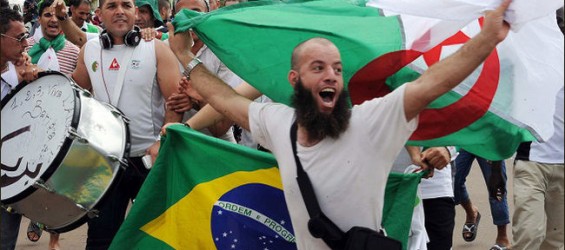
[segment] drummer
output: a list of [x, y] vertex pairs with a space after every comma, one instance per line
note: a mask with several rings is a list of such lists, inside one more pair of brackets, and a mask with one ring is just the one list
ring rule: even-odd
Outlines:
[[[25, 47], [28, 46], [27, 40], [28, 34], [24, 25], [22, 16], [16, 11], [8, 7], [7, 1], [3, 0], [1, 5], [0, 26], [0, 40], [2, 45], [0, 54], [1, 76], [1, 99], [4, 99], [10, 91], [23, 81], [31, 81], [37, 78], [40, 69], [35, 65], [30, 64], [26, 59], [27, 55], [23, 55]], [[1, 225], [0, 234], [1, 249], [14, 249], [15, 247], [21, 221], [21, 215], [8, 212], [2, 207], [0, 210]]]
[[[167, 98], [177, 91], [180, 78], [180, 72], [176, 58], [168, 46], [159, 40], [146, 41], [140, 39], [139, 29], [134, 28], [136, 9], [134, 0], [100, 0], [100, 17], [106, 28], [99, 39], [91, 39], [81, 49], [77, 66], [72, 78], [81, 86], [92, 91], [96, 99], [116, 106], [130, 119], [131, 151], [128, 161], [129, 165], [126, 169], [114, 192], [110, 193], [101, 206], [99, 216], [89, 221], [87, 249], [107, 249], [124, 219], [129, 201], [134, 199], [149, 171], [143, 164], [142, 157], [148, 154], [152, 156], [154, 161], [160, 145], [158, 139], [161, 126], [166, 122], [181, 120], [181, 114], [165, 110], [164, 105]], [[56, 8], [65, 8], [58, 4]], [[56, 13], [65, 14], [61, 10]]]

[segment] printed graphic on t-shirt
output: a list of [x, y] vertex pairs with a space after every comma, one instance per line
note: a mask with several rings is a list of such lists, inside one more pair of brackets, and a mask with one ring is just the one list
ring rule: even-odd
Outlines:
[[140, 60], [132, 60], [131, 67], [134, 69], [138, 69], [140, 65], [141, 60], [140, 62]]
[[119, 70], [120, 68], [120, 66], [116, 58], [115, 57], [110, 65], [109, 70]]
[[96, 61], [94, 61], [91, 66], [94, 73], [95, 71], [96, 73], [98, 66], [98, 62]]

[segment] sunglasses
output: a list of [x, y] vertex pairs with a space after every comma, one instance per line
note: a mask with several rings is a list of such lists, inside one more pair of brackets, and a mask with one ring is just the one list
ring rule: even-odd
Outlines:
[[1, 36], [9, 38], [14, 40], [21, 44], [23, 40], [27, 39], [31, 36], [30, 35], [29, 33], [24, 33], [20, 38], [16, 38], [5, 34], [0, 34]]

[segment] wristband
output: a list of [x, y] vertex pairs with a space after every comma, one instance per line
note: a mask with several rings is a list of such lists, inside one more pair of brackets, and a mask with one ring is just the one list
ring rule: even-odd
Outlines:
[[68, 14], [64, 15], [66, 16], [61, 17], [56, 15], [56, 17], [59, 21], [63, 21], [67, 20], [68, 16]]
[[190, 79], [190, 74], [194, 68], [198, 65], [202, 63], [198, 58], [194, 57], [187, 65], [184, 70], [183, 75], [188, 79]]

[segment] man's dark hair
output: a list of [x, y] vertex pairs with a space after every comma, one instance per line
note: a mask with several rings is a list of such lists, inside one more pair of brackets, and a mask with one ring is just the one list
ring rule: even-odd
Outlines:
[[23, 5], [24, 7], [23, 15], [24, 23], [33, 22], [37, 21], [37, 15], [38, 17], [37, 10], [37, 2], [34, 0], [25, 0]]
[[3, 11], [5, 8], [9, 8], [9, 4], [8, 0], [0, 0], [0, 7]]
[[49, 7], [53, 4], [54, 0], [43, 0], [39, 2], [38, 11], [39, 16], [41, 16], [43, 12], [44, 9]]
[[10, 29], [11, 21], [18, 21], [23, 22], [23, 18], [19, 12], [14, 10], [13, 9], [8, 7], [4, 7], [3, 3], [0, 11], [3, 13], [0, 16], [0, 34], [4, 34]]

